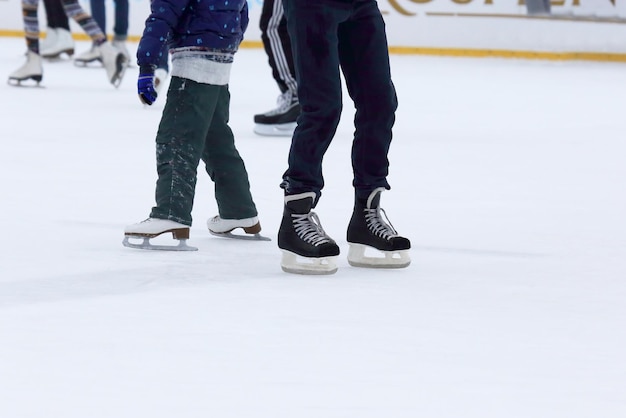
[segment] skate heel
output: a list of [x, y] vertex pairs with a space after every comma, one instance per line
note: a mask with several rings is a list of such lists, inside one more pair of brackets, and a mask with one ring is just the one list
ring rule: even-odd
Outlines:
[[244, 227], [243, 229], [245, 233], [250, 234], [256, 234], [260, 233], [261, 229], [260, 223], [258, 221], [256, 224], [250, 227]]
[[174, 239], [181, 240], [185, 240], [189, 239], [190, 235], [190, 229], [188, 228], [181, 228], [177, 229], [173, 229], [167, 232], [172, 232], [172, 235]]

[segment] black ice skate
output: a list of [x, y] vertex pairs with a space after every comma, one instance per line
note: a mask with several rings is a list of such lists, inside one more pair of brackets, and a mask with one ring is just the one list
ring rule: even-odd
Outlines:
[[260, 135], [269, 136], [292, 136], [297, 124], [296, 122], [301, 110], [298, 98], [291, 90], [288, 90], [278, 97], [276, 108], [268, 112], [262, 114], [258, 114], [254, 116], [255, 125], [254, 132]]
[[[325, 232], [322, 228], [318, 216], [311, 210], [316, 193], [309, 192], [296, 195], [285, 196], [285, 204], [283, 216], [278, 235], [278, 247], [283, 250], [281, 264], [282, 270], [289, 273], [318, 275], [335, 273], [337, 270], [336, 259], [339, 254], [339, 247]], [[298, 262], [298, 257], [304, 258], [302, 262]]]
[[[380, 195], [385, 189], [381, 187], [374, 190], [366, 201], [356, 199], [354, 210], [347, 231], [347, 240], [350, 246], [348, 257], [348, 261], [350, 265], [358, 267], [385, 268], [404, 268], [410, 264], [409, 250], [411, 245], [408, 239], [399, 235], [390, 223], [384, 211], [380, 206]], [[365, 256], [365, 251], [368, 247], [383, 252], [384, 257]]]

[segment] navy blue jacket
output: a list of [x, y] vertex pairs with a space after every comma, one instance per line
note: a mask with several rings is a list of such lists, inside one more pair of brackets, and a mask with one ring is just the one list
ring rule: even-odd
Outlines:
[[137, 62], [139, 66], [157, 66], [164, 49], [162, 44], [168, 40], [169, 48], [198, 47], [220, 50], [235, 53], [238, 48], [248, 24], [248, 9], [246, 0], [151, 0], [151, 13], [146, 21], [144, 31], [137, 50]]

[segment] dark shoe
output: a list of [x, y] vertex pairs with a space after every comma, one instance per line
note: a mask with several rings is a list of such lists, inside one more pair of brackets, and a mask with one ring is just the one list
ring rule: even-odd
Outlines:
[[[385, 189], [381, 187], [374, 190], [366, 200], [356, 199], [353, 213], [347, 231], [347, 240], [351, 246], [348, 256], [349, 263], [354, 266], [365, 267], [400, 268], [408, 266], [410, 262], [408, 251], [411, 247], [409, 239], [400, 236], [390, 223], [384, 211], [380, 206], [380, 195]], [[367, 247], [377, 250], [383, 253], [385, 257], [366, 257], [364, 253]]]
[[[337, 271], [335, 260], [340, 253], [339, 248], [333, 239], [328, 236], [322, 228], [318, 216], [311, 210], [316, 193], [309, 192], [296, 195], [285, 196], [285, 204], [283, 216], [278, 235], [278, 247], [283, 250], [283, 257], [281, 263], [282, 269], [287, 272], [302, 274], [331, 274]], [[297, 260], [298, 256], [303, 258], [307, 261], [301, 264]]]

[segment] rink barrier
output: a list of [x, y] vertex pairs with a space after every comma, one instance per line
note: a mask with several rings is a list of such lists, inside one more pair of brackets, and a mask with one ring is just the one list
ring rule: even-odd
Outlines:
[[[621, 62], [626, 63], [626, 53], [584, 52], [562, 52], [540, 51], [496, 49], [451, 48], [427, 47], [389, 46], [389, 50], [391, 54], [403, 55], [418, 55], [452, 57], [491, 58], [501, 58], [535, 60], [562, 61], [572, 61]], [[17, 30], [0, 30], [0, 37], [24, 37], [24, 32]], [[262, 41], [244, 41], [241, 43], [241, 48], [250, 49], [263, 48]], [[76, 41], [89, 41], [92, 39], [88, 35], [81, 33], [73, 33], [72, 36]], [[133, 42], [139, 42], [140, 36], [128, 35], [128, 41]], [[42, 35], [46, 34], [42, 30]]]

